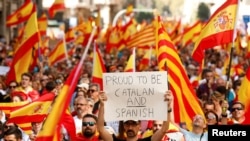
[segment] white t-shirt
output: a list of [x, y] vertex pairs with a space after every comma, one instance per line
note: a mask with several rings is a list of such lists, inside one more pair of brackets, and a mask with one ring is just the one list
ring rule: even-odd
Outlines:
[[202, 136], [202, 134], [194, 134], [194, 133], [181, 128], [180, 129], [180, 130], [183, 134], [185, 138], [185, 141], [208, 141], [208, 133], [206, 132], [204, 132]]
[[76, 116], [73, 117], [74, 121], [76, 130], [76, 133], [81, 133], [82, 131], [82, 119], [80, 119]]

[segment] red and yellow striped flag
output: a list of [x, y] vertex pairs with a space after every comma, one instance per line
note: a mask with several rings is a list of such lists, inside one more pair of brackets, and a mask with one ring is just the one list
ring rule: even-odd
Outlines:
[[130, 56], [128, 61], [127, 62], [126, 66], [124, 70], [124, 72], [135, 72], [135, 48], [133, 48], [132, 54]]
[[22, 107], [26, 105], [27, 103], [28, 105], [28, 101], [24, 101], [22, 102], [14, 102], [4, 103], [0, 103], [0, 110], [4, 112], [7, 118], [9, 118], [11, 111], [13, 111]]
[[38, 19], [38, 27], [40, 34], [40, 36], [42, 36], [46, 35], [47, 28], [48, 24], [47, 17], [45, 13], [41, 14], [43, 15]]
[[106, 73], [106, 68], [105, 68], [103, 59], [97, 45], [97, 43], [95, 43], [94, 52], [93, 67], [92, 82], [92, 83], [96, 83], [99, 84], [101, 90], [103, 90], [103, 83], [102, 76], [105, 71]]
[[49, 16], [52, 18], [54, 17], [57, 11], [61, 11], [65, 9], [65, 7], [64, 0], [55, 0], [51, 7], [48, 9]]
[[[78, 80], [79, 77], [80, 79], [81, 69], [82, 71], [83, 60], [81, 60], [73, 69], [70, 74], [65, 83], [60, 93], [55, 100], [50, 113], [48, 115], [45, 121], [44, 122], [43, 126], [36, 139], [36, 141], [49, 141], [53, 140], [55, 134], [57, 134], [56, 130], [59, 125], [57, 125], [63, 123], [63, 113], [64, 115], [68, 107], [72, 96], [77, 84]], [[75, 140], [73, 138], [76, 136], [72, 136], [71, 140]]]
[[127, 48], [139, 47], [150, 46], [154, 45], [155, 43], [155, 37], [154, 33], [155, 29], [153, 24], [151, 24], [147, 26], [142, 29], [136, 33], [130, 36], [127, 42]]
[[22, 41], [20, 45], [17, 49], [14, 56], [13, 61], [11, 65], [10, 70], [8, 73], [7, 82], [5, 83], [9, 83], [11, 81], [15, 80], [18, 82], [20, 82], [21, 78], [21, 74], [25, 72], [28, 72], [30, 63], [31, 63], [32, 59], [32, 49], [36, 42], [37, 43], [39, 40], [39, 35], [37, 21], [37, 17], [36, 8], [34, 7], [31, 15], [25, 26], [24, 32], [23, 34]]
[[66, 53], [67, 53], [64, 46], [65, 45], [63, 41], [64, 40], [62, 40], [58, 42], [54, 49], [50, 52], [49, 57], [49, 64], [52, 65], [53, 65], [58, 62], [62, 61], [66, 59]]
[[197, 114], [203, 115], [203, 112], [198, 101], [198, 99], [190, 82], [187, 75], [180, 58], [175, 47], [171, 41], [170, 38], [160, 22], [160, 17], [158, 17], [158, 23], [155, 25], [157, 26], [156, 31], [156, 47], [157, 53], [158, 67], [160, 71], [165, 71], [166, 67], [167, 67], [168, 76], [168, 80], [170, 87], [169, 89], [172, 91], [175, 98], [174, 101], [174, 106], [175, 122], [179, 123], [182, 122], [186, 122], [188, 126], [189, 129], [191, 129], [192, 118]]
[[195, 22], [192, 26], [185, 29], [183, 33], [182, 42], [182, 44], [184, 47], [191, 43], [193, 41], [192, 39], [194, 38], [195, 34], [200, 33], [200, 32], [202, 28], [201, 23], [202, 22], [199, 21]]
[[250, 84], [250, 67], [248, 67], [248, 71], [247, 69], [246, 74], [242, 82], [238, 92], [238, 100], [244, 104], [245, 106], [245, 116], [246, 118], [244, 122], [242, 123], [246, 124], [250, 124], [250, 116], [249, 118], [250, 112], [250, 86], [249, 88]]
[[12, 14], [7, 17], [6, 25], [9, 26], [15, 25], [23, 22], [27, 21], [32, 13], [32, 9], [34, 8], [34, 5], [32, 1], [30, 0], [26, 0], [26, 2]]
[[206, 25], [203, 27], [199, 37], [195, 44], [194, 50], [193, 51], [192, 56], [194, 60], [200, 63], [201, 61], [204, 57], [204, 50], [215, 47], [215, 46], [227, 43], [233, 42], [233, 36], [235, 27], [237, 11], [238, 4], [238, 0], [228, 0], [220, 7], [219, 7], [211, 17]]

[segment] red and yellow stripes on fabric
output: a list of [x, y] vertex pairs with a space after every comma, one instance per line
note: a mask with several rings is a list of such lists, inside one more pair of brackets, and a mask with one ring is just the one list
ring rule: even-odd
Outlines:
[[54, 17], [57, 11], [64, 10], [65, 8], [64, 0], [55, 0], [51, 7], [48, 9], [49, 16], [52, 18]]
[[154, 45], [155, 43], [155, 37], [154, 33], [155, 29], [153, 24], [149, 24], [151, 25], [148, 25], [141, 30], [134, 34], [130, 36], [127, 42], [127, 48], [139, 47], [150, 46]]
[[174, 101], [174, 106], [175, 110], [173, 111], [180, 111], [174, 113], [175, 115], [175, 121], [178, 122], [186, 122], [188, 126], [189, 129], [191, 129], [192, 118], [197, 114], [199, 114], [203, 115], [203, 112], [198, 102], [198, 100], [191, 84], [186, 73], [176, 49], [172, 42], [171, 43], [170, 38], [160, 22], [160, 17], [158, 17], [157, 29], [156, 34], [156, 46], [157, 52], [158, 66], [160, 71], [164, 71], [166, 65], [165, 64], [167, 63], [168, 76], [168, 80], [170, 85], [170, 89], [173, 93], [175, 98]]
[[143, 71], [147, 69], [148, 68], [149, 68], [150, 64], [149, 60], [150, 61], [152, 49], [147, 49], [149, 50], [145, 50], [145, 53], [141, 60], [140, 60], [138, 69], [140, 70], [138, 71]]
[[136, 51], [133, 51], [129, 58], [129, 60], [127, 62], [126, 66], [124, 70], [124, 72], [135, 72], [135, 56], [134, 52]]
[[201, 23], [200, 21], [196, 21], [192, 26], [185, 29], [183, 33], [182, 44], [184, 46], [186, 46], [192, 42], [193, 42], [193, 37], [194, 39], [195, 34], [200, 33], [201, 29], [202, 28]]
[[250, 84], [250, 68], [249, 66], [246, 72], [246, 74], [241, 84], [240, 88], [238, 92], [238, 100], [244, 104], [245, 106], [245, 116], [246, 118], [244, 124], [250, 124], [250, 116], [249, 118], [250, 110], [250, 86], [249, 88]]
[[75, 38], [75, 32], [74, 28], [72, 28], [68, 30], [65, 34], [65, 40], [66, 42], [70, 42], [74, 40]]
[[12, 14], [7, 17], [6, 25], [9, 26], [15, 25], [23, 22], [27, 21], [32, 13], [32, 9], [34, 8], [34, 5], [32, 1], [30, 0], [26, 0], [26, 2]]
[[36, 139], [36, 141], [49, 141], [53, 140], [55, 133], [56, 135], [57, 128], [63, 119], [63, 115], [66, 111], [70, 102], [72, 96], [76, 86], [82, 70], [83, 61], [81, 60], [73, 69], [70, 74], [65, 83], [60, 93], [56, 98], [52, 107], [51, 111], [44, 122], [43, 126]]
[[66, 53], [64, 45], [64, 43], [62, 40], [58, 42], [58, 43], [52, 51], [50, 52], [49, 57], [49, 63], [50, 65], [54, 65], [56, 63], [65, 59], [66, 59]]
[[13, 122], [17, 124], [20, 124], [32, 122], [40, 122], [44, 120], [44, 119], [47, 115], [52, 102], [54, 98], [54, 95], [52, 94], [48, 94], [43, 96], [42, 96], [38, 99], [18, 109], [11, 112], [8, 120], [9, 122]]
[[204, 50], [215, 47], [215, 46], [227, 43], [233, 42], [233, 36], [235, 25], [238, 2], [238, 0], [229, 0], [231, 1], [227, 1], [220, 7], [219, 7], [211, 17], [206, 25], [203, 27], [199, 37], [195, 44], [194, 51], [193, 49], [192, 55], [193, 59], [198, 62], [200, 63], [201, 61], [204, 57]]
[[43, 15], [38, 19], [38, 27], [40, 34], [40, 36], [45, 36], [47, 31], [46, 32], [48, 24], [47, 17], [45, 13], [41, 14]]
[[12, 110], [13, 111], [26, 105], [27, 103], [28, 105], [28, 101], [25, 101], [21, 102], [17, 102], [13, 103], [15, 102], [4, 103], [0, 103], [0, 110], [1, 110], [5, 113], [6, 117], [10, 118], [9, 117]]
[[96, 43], [95, 42], [94, 53], [93, 67], [92, 82], [95, 83], [96, 83], [100, 85], [100, 89], [103, 90], [103, 84], [102, 77], [104, 72], [106, 72], [106, 69], [104, 65], [104, 61], [103, 60], [100, 52]]
[[248, 36], [247, 41], [247, 46], [246, 53], [245, 57], [249, 59], [250, 57], [250, 36]]
[[16, 51], [13, 60], [12, 65], [11, 65], [9, 73], [8, 72], [7, 83], [8, 83], [13, 80], [15, 80], [18, 82], [20, 82], [21, 78], [21, 74], [28, 71], [30, 63], [31, 63], [32, 59], [32, 48], [35, 44], [35, 43], [39, 41], [39, 35], [37, 21], [37, 15], [35, 5], [33, 8], [33, 11], [25, 26], [24, 33], [23, 32], [22, 42]]
[[23, 132], [24, 132], [28, 135], [32, 133], [33, 131], [32, 130], [32, 126], [30, 122], [28, 123], [17, 124], [17, 126], [21, 128]]

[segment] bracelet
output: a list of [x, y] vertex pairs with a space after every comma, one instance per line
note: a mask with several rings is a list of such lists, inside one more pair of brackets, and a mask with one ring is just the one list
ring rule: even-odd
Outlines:
[[227, 117], [227, 114], [221, 114], [222, 117]]
[[168, 109], [168, 113], [172, 112], [172, 108], [170, 109]]

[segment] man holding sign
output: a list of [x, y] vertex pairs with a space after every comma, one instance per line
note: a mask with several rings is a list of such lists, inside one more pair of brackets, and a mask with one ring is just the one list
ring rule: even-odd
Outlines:
[[[166, 72], [141, 72], [139, 73], [109, 73], [103, 75], [104, 81], [104, 88], [107, 95], [103, 92], [100, 92], [100, 103], [97, 126], [98, 126], [99, 132], [103, 140], [112, 141], [151, 141], [149, 140], [157, 141], [161, 141], [167, 130], [169, 126], [169, 122], [166, 118], [170, 119], [171, 114], [166, 115], [161, 113], [166, 110], [166, 114], [172, 112], [172, 109], [168, 109], [167, 107], [171, 107], [172, 99], [172, 95], [171, 91], [164, 92], [167, 90], [167, 76]], [[141, 139], [137, 136], [140, 129], [140, 120], [162, 120], [164, 121], [161, 129], [159, 130], [151, 136], [143, 139]], [[109, 134], [104, 127], [104, 121], [116, 121], [118, 120], [123, 120], [123, 123], [126, 136], [126, 139], [119, 139], [114, 135]], [[104, 107], [104, 103], [108, 98], [108, 102], [107, 100]], [[104, 110], [106, 114], [104, 116]]]

